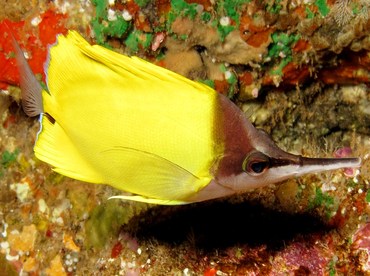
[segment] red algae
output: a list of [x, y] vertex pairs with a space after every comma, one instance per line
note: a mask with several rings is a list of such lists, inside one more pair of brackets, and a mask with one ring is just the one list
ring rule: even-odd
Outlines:
[[122, 251], [123, 247], [121, 243], [119, 241], [112, 247], [111, 254], [111, 258], [115, 258], [119, 256]]
[[370, 252], [370, 223], [366, 223], [359, 229], [356, 232], [353, 237], [353, 241], [352, 248], [355, 250], [364, 249]]
[[[57, 13], [52, 10], [48, 10], [44, 13], [40, 14], [40, 22], [35, 29], [28, 27], [25, 21], [15, 22], [6, 19], [0, 22], [0, 47], [2, 50], [0, 53], [0, 66], [1, 70], [0, 75], [0, 89], [6, 89], [10, 85], [14, 85], [19, 84], [19, 76], [14, 57], [12, 56], [13, 50], [11, 35], [13, 35], [22, 48], [27, 51], [28, 62], [35, 74], [39, 74], [43, 76], [43, 80], [45, 81], [43, 66], [46, 60], [47, 54], [47, 46], [54, 43], [58, 34], [64, 34], [68, 31], [64, 23], [67, 17], [66, 15]], [[22, 33], [25, 29], [29, 31], [26, 33]]]
[[325, 244], [321, 247], [303, 242], [296, 242], [286, 248], [276, 256], [274, 257], [273, 266], [273, 270], [272, 275], [279, 275], [279, 273], [298, 271], [303, 268], [311, 275], [323, 275], [327, 268], [328, 264], [330, 260], [330, 253], [323, 250]]

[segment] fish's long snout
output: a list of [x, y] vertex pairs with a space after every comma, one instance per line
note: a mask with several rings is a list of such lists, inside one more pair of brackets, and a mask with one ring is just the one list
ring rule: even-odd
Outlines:
[[339, 169], [346, 168], [356, 168], [361, 166], [361, 158], [317, 158], [299, 157], [299, 170], [298, 174], [300, 175], [308, 173], [319, 172]]

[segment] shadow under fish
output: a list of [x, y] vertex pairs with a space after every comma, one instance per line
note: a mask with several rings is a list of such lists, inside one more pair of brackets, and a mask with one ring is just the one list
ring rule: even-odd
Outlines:
[[323, 235], [333, 229], [318, 217], [311, 214], [290, 214], [267, 208], [255, 202], [232, 203], [227, 200], [218, 200], [210, 202], [199, 203], [191, 205], [171, 207], [159, 206], [148, 210], [132, 218], [127, 224], [122, 227], [122, 232], [127, 232], [141, 240], [154, 240], [173, 245], [189, 243], [197, 248], [209, 250], [226, 248], [239, 245], [254, 246], [267, 246], [268, 250], [280, 250], [298, 238], [313, 234]]

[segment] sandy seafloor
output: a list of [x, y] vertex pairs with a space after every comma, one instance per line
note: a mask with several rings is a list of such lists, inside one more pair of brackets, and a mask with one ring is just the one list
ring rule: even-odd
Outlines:
[[[46, 49], [40, 28], [43, 20], [55, 30], [76, 29], [92, 43], [97, 42], [120, 52], [137, 55], [196, 80], [203, 80], [231, 98], [242, 109], [255, 125], [266, 130], [282, 148], [295, 153], [316, 157], [331, 157], [340, 150], [348, 155], [361, 157], [363, 161], [360, 170], [341, 170], [297, 178], [229, 198], [182, 206], [157, 206], [148, 204], [106, 199], [121, 192], [108, 186], [85, 183], [56, 174], [50, 166], [36, 159], [33, 148], [39, 126], [37, 118], [28, 118], [21, 109], [17, 81], [8, 76], [4, 63], [1, 68], [0, 120], [0, 275], [286, 275], [370, 275], [370, 193], [369, 189], [370, 169], [370, 92], [370, 13], [368, 0], [266, 1], [195, 1], [191, 4], [181, 1], [94, 1], [95, 5], [87, 1], [1, 1], [0, 21], [25, 22], [17, 31], [23, 47], [29, 50], [34, 63], [40, 64], [43, 60], [36, 60], [35, 48]], [[10, 40], [0, 33], [2, 62], [12, 58], [5, 46]], [[56, 20], [50, 19], [57, 14], [63, 15]], [[49, 18], [43, 17], [49, 11]]]

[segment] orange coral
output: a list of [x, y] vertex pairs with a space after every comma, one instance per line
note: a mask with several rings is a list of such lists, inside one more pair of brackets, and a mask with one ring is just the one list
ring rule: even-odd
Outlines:
[[215, 85], [215, 90], [220, 93], [226, 95], [227, 95], [229, 86], [228, 82], [225, 80], [216, 80], [214, 81]]
[[67, 16], [63, 14], [59, 14], [52, 10], [49, 10], [40, 15], [41, 22], [34, 28], [27, 28], [27, 35], [25, 32], [25, 26], [29, 24], [27, 21], [13, 22], [6, 19], [0, 22], [0, 49], [2, 50], [0, 53], [0, 89], [6, 89], [10, 83], [10, 85], [14, 85], [19, 84], [19, 77], [15, 62], [10, 34], [12, 34], [19, 43], [23, 49], [26, 49], [29, 57], [28, 62], [35, 74], [43, 74], [43, 67], [47, 54], [47, 45], [55, 43], [57, 34], [68, 32], [63, 23]]
[[[309, 66], [302, 66], [301, 67], [297, 64], [293, 62], [289, 62], [282, 70], [283, 76], [280, 85], [284, 86], [293, 86], [298, 85], [304, 83], [310, 76]], [[263, 79], [263, 80], [262, 84], [267, 86], [271, 85], [275, 85], [272, 74], [266, 74]]]
[[283, 82], [287, 84], [294, 85], [302, 84], [310, 75], [309, 68], [306, 66], [299, 67], [298, 65], [292, 62], [290, 62], [282, 70], [284, 75], [283, 78]]
[[163, 15], [169, 12], [171, 8], [171, 5], [170, 0], [159, 0], [155, 1], [155, 2], [157, 10], [160, 15]]
[[241, 16], [239, 29], [242, 39], [245, 41], [251, 46], [255, 47], [256, 48], [260, 47], [262, 44], [267, 42], [273, 30], [260, 23], [260, 24], [254, 22], [252, 17], [251, 17], [245, 13]]
[[360, 52], [346, 52], [343, 56], [345, 57], [339, 60], [339, 65], [335, 67], [327, 68], [323, 69], [319, 74], [319, 79], [328, 84], [356, 84], [365, 83], [370, 84], [370, 55], [368, 51], [364, 50]]
[[299, 39], [292, 49], [295, 52], [302, 52], [307, 50], [311, 48], [311, 46], [309, 42], [309, 41], [303, 39]]
[[249, 72], [245, 72], [239, 76], [239, 78], [240, 84], [245, 86], [250, 85], [253, 83], [253, 75]]

